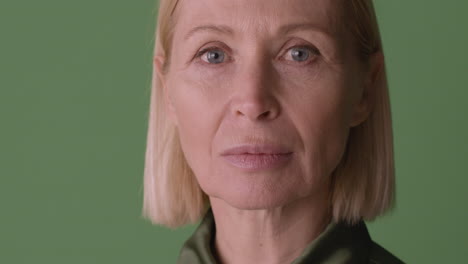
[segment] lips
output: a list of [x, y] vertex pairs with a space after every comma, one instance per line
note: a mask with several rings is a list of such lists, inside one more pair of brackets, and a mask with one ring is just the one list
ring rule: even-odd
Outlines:
[[242, 145], [228, 149], [221, 153], [222, 158], [230, 164], [243, 170], [252, 172], [280, 168], [278, 167], [284, 166], [292, 160], [292, 152], [286, 148], [278, 145]]
[[222, 156], [232, 155], [251, 154], [265, 154], [274, 155], [289, 154], [293, 152], [284, 147], [279, 145], [240, 145], [226, 150], [221, 153]]

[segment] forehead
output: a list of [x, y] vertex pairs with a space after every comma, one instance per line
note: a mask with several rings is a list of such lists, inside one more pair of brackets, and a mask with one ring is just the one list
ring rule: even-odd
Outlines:
[[176, 9], [175, 14], [177, 18], [176, 32], [182, 33], [200, 25], [212, 24], [219, 25], [226, 25], [233, 28], [236, 34], [252, 34], [273, 33], [283, 25], [290, 24], [312, 24], [323, 31], [332, 35], [338, 34], [339, 28], [339, 23], [341, 19], [342, 0], [179, 0]]

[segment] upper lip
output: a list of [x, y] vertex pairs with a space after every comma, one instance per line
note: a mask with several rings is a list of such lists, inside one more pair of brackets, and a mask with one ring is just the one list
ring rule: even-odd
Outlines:
[[291, 151], [286, 148], [282, 146], [276, 145], [255, 145], [247, 144], [245, 145], [241, 145], [231, 148], [227, 149], [221, 153], [222, 156], [229, 155], [251, 154], [287, 154], [292, 153]]

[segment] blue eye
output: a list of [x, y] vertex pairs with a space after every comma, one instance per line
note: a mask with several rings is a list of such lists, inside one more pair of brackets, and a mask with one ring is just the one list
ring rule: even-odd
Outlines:
[[301, 62], [308, 60], [311, 56], [317, 55], [320, 53], [319, 52], [311, 47], [307, 46], [298, 46], [291, 48], [289, 54], [291, 55], [292, 59], [296, 61]]
[[[224, 60], [224, 53], [222, 50], [215, 48], [211, 47], [213, 48], [208, 48], [204, 49], [197, 54], [197, 58], [201, 56], [204, 61], [211, 64], [218, 64], [223, 62]], [[206, 60], [204, 59], [205, 57], [206, 59]], [[206, 53], [206, 57], [205, 55]]]
[[291, 54], [292, 58], [298, 61], [304, 61], [308, 59], [309, 55], [309, 51], [305, 49], [301, 48], [294, 48], [292, 49], [291, 50]]

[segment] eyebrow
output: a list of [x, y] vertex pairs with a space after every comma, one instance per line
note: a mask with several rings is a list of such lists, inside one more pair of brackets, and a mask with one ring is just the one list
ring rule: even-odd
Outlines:
[[[223, 34], [228, 35], [234, 35], [234, 30], [228, 26], [222, 25], [217, 25], [209, 24], [207, 25], [201, 25], [193, 28], [185, 35], [184, 40], [186, 41], [198, 32], [211, 32]], [[298, 24], [287, 24], [280, 27], [277, 32], [280, 35], [288, 34], [294, 32], [304, 30], [311, 30], [318, 31], [324, 33], [329, 36], [333, 36], [328, 31], [321, 28], [314, 24], [308, 23], [300, 23]]]

